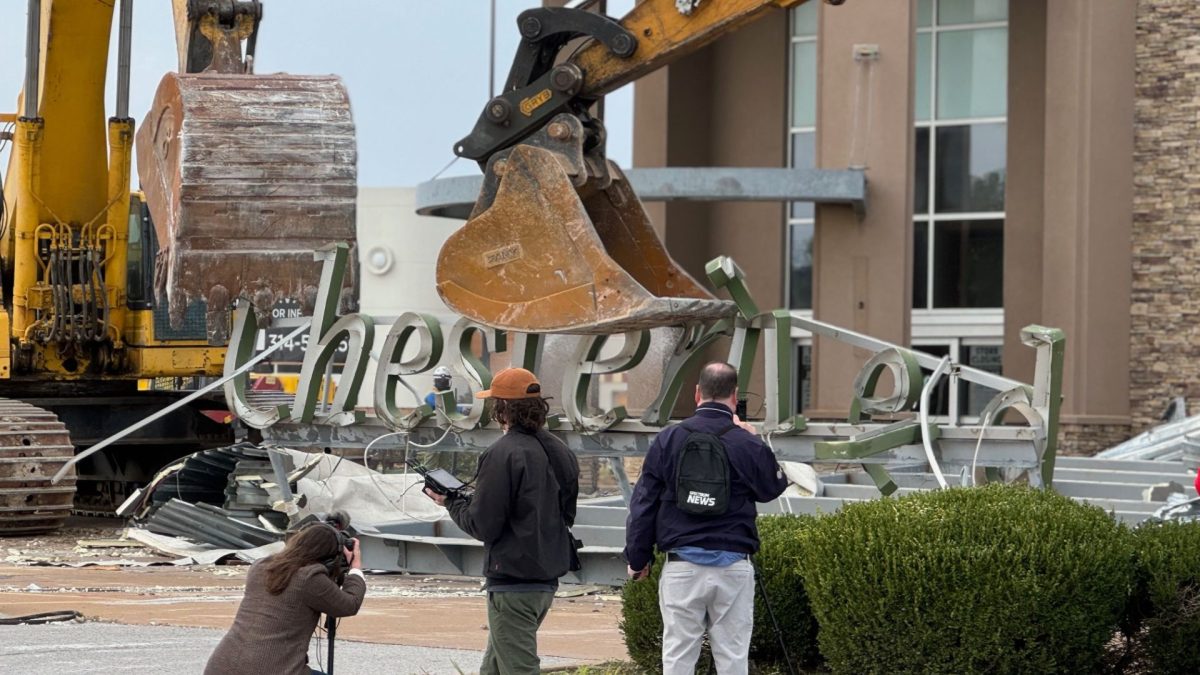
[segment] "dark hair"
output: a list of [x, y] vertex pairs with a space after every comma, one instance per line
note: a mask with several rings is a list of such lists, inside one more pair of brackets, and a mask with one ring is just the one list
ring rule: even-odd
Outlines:
[[337, 532], [331, 525], [317, 523], [302, 529], [289, 538], [283, 551], [267, 558], [263, 562], [266, 579], [265, 585], [268, 591], [274, 595], [279, 595], [287, 588], [295, 572], [302, 568], [313, 564], [342, 559], [339, 555], [341, 543]]
[[699, 380], [699, 387], [701, 398], [705, 400], [721, 400], [730, 398], [736, 390], [738, 381], [738, 373], [733, 366], [725, 362], [710, 362], [702, 369]]
[[536, 431], [545, 425], [549, 407], [545, 399], [539, 398], [511, 399], [495, 398], [494, 415], [497, 420], [511, 428], [515, 427], [531, 433]]

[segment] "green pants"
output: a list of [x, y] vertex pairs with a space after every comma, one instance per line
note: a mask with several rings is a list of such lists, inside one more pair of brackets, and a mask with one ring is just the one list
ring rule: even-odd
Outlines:
[[554, 596], [553, 592], [488, 592], [488, 620], [489, 636], [479, 675], [537, 675], [540, 671], [540, 661], [537, 654], [537, 632], [551, 606]]

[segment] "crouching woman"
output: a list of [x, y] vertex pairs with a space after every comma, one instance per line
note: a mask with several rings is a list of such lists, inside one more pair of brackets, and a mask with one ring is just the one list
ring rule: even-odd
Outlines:
[[[289, 539], [283, 551], [255, 563], [247, 575], [245, 592], [232, 626], [208, 660], [204, 675], [264, 675], [269, 672], [290, 675], [309, 675], [313, 672], [307, 664], [308, 643], [322, 613], [341, 618], [357, 614], [365, 596], [365, 580], [361, 571], [358, 540], [353, 540], [353, 549], [343, 549], [338, 531], [328, 524], [315, 524], [300, 531]], [[345, 576], [341, 586], [335, 581]]]

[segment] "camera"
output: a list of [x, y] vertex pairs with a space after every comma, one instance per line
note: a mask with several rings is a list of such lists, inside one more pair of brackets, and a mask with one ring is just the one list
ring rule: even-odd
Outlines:
[[354, 542], [357, 532], [351, 525], [349, 515], [341, 511], [337, 511], [326, 515], [321, 518], [321, 522], [333, 528], [338, 537], [339, 547], [338, 552], [331, 563], [336, 565], [339, 561], [343, 572], [350, 567], [351, 561], [348, 556], [347, 550], [353, 550]]
[[351, 561], [347, 550], [353, 550], [355, 539], [358, 533], [351, 525], [349, 515], [341, 510], [326, 514], [324, 513], [311, 514], [302, 519], [291, 528], [290, 532], [297, 532], [308, 527], [317, 526], [327, 526], [333, 529], [337, 536], [338, 544], [337, 552], [322, 562], [331, 575], [336, 575], [335, 581], [341, 584], [344, 579], [344, 575], [351, 565]]

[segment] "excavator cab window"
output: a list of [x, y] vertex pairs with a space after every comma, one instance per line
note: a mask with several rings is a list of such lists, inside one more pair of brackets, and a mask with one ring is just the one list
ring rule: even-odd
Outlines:
[[151, 309], [153, 305], [153, 285], [154, 259], [157, 243], [148, 206], [138, 195], [132, 195], [130, 204], [128, 234], [128, 257], [127, 290], [128, 304], [131, 309]]

